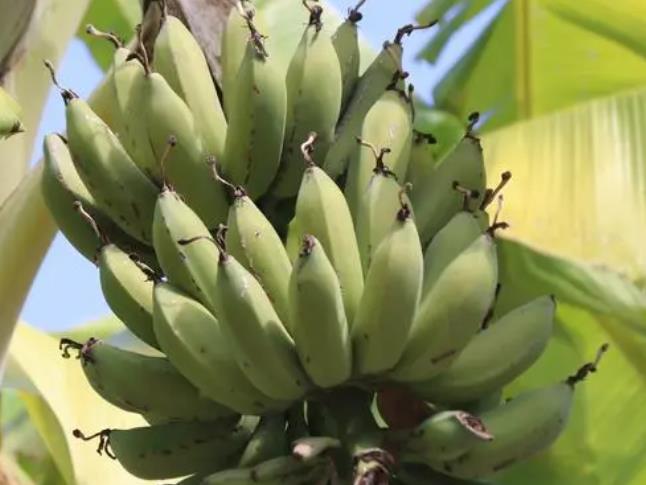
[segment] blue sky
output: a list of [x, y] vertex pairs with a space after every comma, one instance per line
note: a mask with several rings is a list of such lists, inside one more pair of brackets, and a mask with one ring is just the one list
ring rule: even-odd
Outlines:
[[[31, 324], [47, 330], [62, 330], [106, 315], [109, 311], [101, 293], [97, 269], [76, 252], [59, 233], [56, 238], [40, 270], [28, 297], [21, 317]], [[406, 40], [404, 66], [410, 73], [418, 94], [429, 100], [432, 87], [455, 60], [455, 56], [467, 46], [481, 26], [487, 22], [489, 15], [485, 14], [455, 36], [444, 55], [435, 66], [417, 62], [415, 56], [432, 35], [432, 31], [417, 33]], [[425, 4], [427, 0], [410, 0], [397, 2], [394, 8], [392, 0], [369, 0], [363, 8], [364, 18], [361, 24], [361, 32], [371, 44], [377, 48], [387, 39], [391, 39], [397, 27], [413, 21], [415, 13]], [[86, 98], [103, 76], [81, 41], [73, 40], [57, 73], [62, 85], [70, 87]], [[40, 144], [44, 135], [51, 132], [64, 132], [64, 107], [59, 95], [52, 89], [45, 110], [45, 115], [41, 124], [33, 159], [38, 160], [42, 152]], [[330, 0], [336, 7], [344, 11], [357, 0]]]

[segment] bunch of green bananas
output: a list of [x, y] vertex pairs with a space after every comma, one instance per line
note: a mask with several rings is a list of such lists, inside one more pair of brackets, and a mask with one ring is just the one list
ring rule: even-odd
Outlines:
[[164, 13], [152, 56], [143, 45], [144, 27], [135, 51], [128, 50], [113, 36], [89, 29], [116, 44], [115, 58], [106, 83], [113, 103], [99, 116], [70, 89], [60, 88], [66, 105], [67, 135], [49, 135], [45, 141], [44, 196], [60, 228], [77, 250], [99, 267], [101, 285], [108, 304], [131, 332], [159, 353], [146, 355], [117, 348], [102, 340], [60, 341], [64, 357], [76, 350], [90, 385], [106, 400], [125, 411], [141, 414], [151, 425], [129, 430], [106, 429], [90, 437], [75, 429], [78, 438], [99, 440], [99, 447], [135, 475], [149, 480], [188, 477], [182, 483], [229, 484], [432, 483], [436, 476], [475, 479], [488, 476], [549, 446], [565, 427], [576, 384], [597, 367], [596, 360], [559, 383], [501, 402], [501, 389], [529, 368], [541, 355], [551, 335], [556, 302], [546, 295], [492, 319], [498, 284], [496, 234], [507, 225], [485, 213], [511, 175], [505, 172], [496, 188], [487, 189], [481, 145], [473, 130], [477, 115], [438, 153], [432, 136], [416, 131], [412, 92], [401, 64], [403, 38], [424, 26], [404, 26], [360, 76], [357, 31], [362, 1], [336, 30], [326, 28], [324, 10], [316, 3], [303, 1], [310, 17], [286, 73], [272, 57], [272, 32], [266, 32], [261, 12], [245, 1], [232, 10], [222, 42], [222, 104], [200, 47], [180, 20]]

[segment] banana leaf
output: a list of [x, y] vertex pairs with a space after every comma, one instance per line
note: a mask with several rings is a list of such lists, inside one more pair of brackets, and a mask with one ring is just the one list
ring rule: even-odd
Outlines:
[[488, 134], [482, 139], [490, 180], [504, 170], [511, 170], [513, 177], [505, 189], [501, 217], [512, 225], [500, 242], [500, 266], [502, 290], [496, 309], [499, 314], [540, 294], [554, 294], [559, 302], [555, 335], [544, 356], [506, 391], [508, 398], [523, 389], [545, 385], [563, 379], [592, 357], [603, 341], [611, 344], [599, 368], [577, 391], [575, 408], [566, 431], [553, 448], [526, 463], [518, 464], [500, 477], [501, 484], [546, 484], [638, 485], [646, 481], [646, 470], [643, 459], [646, 443], [646, 428], [637, 424], [645, 420], [646, 376], [646, 294], [643, 283], [646, 272], [643, 242], [646, 217], [644, 201], [644, 168], [646, 164], [646, 88], [583, 103], [562, 111], [513, 125]]
[[[96, 444], [84, 442], [73, 437], [71, 433], [73, 429], [79, 428], [87, 432], [94, 432], [106, 428], [127, 428], [143, 425], [144, 421], [139, 415], [125, 412], [105, 402], [89, 386], [77, 359], [63, 359], [58, 348], [58, 339], [21, 323], [16, 329], [9, 356], [8, 375], [5, 385], [20, 389], [30, 418], [50, 452], [58, 471], [69, 485], [102, 485], [147, 483], [131, 476], [115, 461], [96, 453]], [[110, 327], [112, 323], [101, 323], [96, 329]]]
[[646, 81], [646, 5], [642, 0], [589, 0], [585, 2], [566, 0], [499, 1], [495, 0], [432, 0], [420, 14], [420, 21], [440, 14], [439, 31], [419, 56], [431, 62], [444, 52], [453, 33], [464, 26], [485, 9], [495, 14], [477, 38], [459, 57], [455, 65], [435, 87], [433, 93], [437, 107], [449, 110], [463, 117], [475, 110], [491, 115], [485, 125], [489, 130], [523, 119], [552, 112], [580, 102], [643, 85]]
[[98, 65], [106, 72], [113, 59], [114, 49], [111, 43], [101, 39], [94, 39], [86, 33], [86, 25], [91, 24], [100, 30], [113, 32], [126, 43], [134, 36], [134, 29], [141, 18], [141, 9], [139, 3], [132, 0], [91, 0], [84, 17], [79, 26], [77, 36], [84, 41]]

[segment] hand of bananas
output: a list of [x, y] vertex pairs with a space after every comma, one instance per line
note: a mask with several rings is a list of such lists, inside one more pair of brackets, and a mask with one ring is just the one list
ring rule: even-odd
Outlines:
[[75, 429], [77, 438], [99, 440], [99, 447], [135, 475], [149, 480], [188, 477], [182, 483], [228, 484], [431, 483], [440, 474], [462, 479], [484, 478], [549, 446], [565, 427], [576, 383], [596, 368], [598, 359], [559, 383], [500, 402], [501, 389], [529, 368], [544, 351], [552, 331], [555, 301], [546, 295], [491, 320], [498, 283], [495, 233], [506, 225], [495, 217], [490, 224], [486, 210], [511, 176], [506, 172], [496, 188], [487, 189], [481, 146], [473, 130], [477, 115], [471, 117], [460, 140], [439, 160], [433, 160], [432, 135], [415, 132], [412, 93], [401, 64], [403, 38], [424, 26], [404, 26], [360, 76], [357, 25], [361, 2], [335, 32], [325, 27], [325, 13], [318, 3], [303, 1], [310, 18], [287, 71], [283, 73], [272, 58], [272, 32], [266, 32], [261, 12], [245, 1], [231, 11], [222, 45], [223, 99], [221, 104], [199, 44], [179, 20], [165, 13], [150, 56], [140, 28], [138, 49], [131, 53], [115, 37], [90, 30], [117, 45], [107, 84], [113, 97], [111, 111], [100, 117], [71, 90], [60, 88], [66, 106], [67, 136], [49, 135], [45, 141], [44, 196], [60, 228], [77, 250], [99, 267], [101, 287], [112, 310], [139, 339], [161, 351], [159, 356], [140, 355], [92, 338], [84, 343], [61, 340], [64, 357], [76, 350], [90, 385], [106, 400], [124, 410], [141, 414], [151, 426], [127, 430], [106, 429], [90, 437]]

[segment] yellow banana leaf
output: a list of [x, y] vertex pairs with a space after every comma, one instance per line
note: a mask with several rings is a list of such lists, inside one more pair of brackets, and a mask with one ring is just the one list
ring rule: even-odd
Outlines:
[[[103, 400], [89, 386], [78, 361], [74, 359], [63, 359], [58, 348], [58, 339], [21, 323], [17, 328], [10, 350], [10, 372], [19, 379], [9, 379], [13, 383], [26, 382], [24, 400], [31, 419], [45, 442], [59, 470], [69, 485], [106, 485], [147, 483], [130, 476], [115, 460], [96, 454], [96, 444], [84, 442], [73, 437], [71, 433], [73, 429], [79, 428], [87, 432], [94, 432], [106, 428], [128, 428], [142, 425], [145, 421], [138, 415], [122, 411]], [[26, 394], [36, 391], [37, 395]]]
[[[10, 194], [27, 172], [38, 128], [47, 96], [51, 86], [51, 80], [43, 64], [43, 59], [48, 59], [57, 65], [84, 14], [89, 0], [39, 0], [36, 5], [27, 35], [21, 47], [24, 53], [20, 59], [2, 79], [2, 83], [23, 108], [23, 122], [26, 132], [0, 143], [0, 203]], [[8, 10], [13, 10], [16, 2], [12, 2]], [[2, 9], [3, 15], [6, 9]]]
[[591, 101], [553, 114], [514, 125], [485, 135], [483, 143], [490, 183], [504, 170], [511, 170], [513, 178], [504, 191], [503, 218], [512, 226], [504, 235], [527, 243], [535, 248], [580, 262], [607, 267], [633, 281], [646, 279], [646, 131], [646, 86], [641, 89]]
[[[437, 34], [420, 56], [432, 62], [443, 52], [452, 33], [466, 24], [486, 7], [495, 10], [493, 17], [480, 36], [459, 58], [456, 64], [433, 90], [437, 106], [465, 117], [468, 112], [480, 111], [491, 116], [486, 124], [488, 130], [517, 120], [548, 113], [580, 102], [642, 85], [646, 82], [646, 3], [641, 0], [587, 0], [583, 2], [568, 0], [510, 0], [501, 3], [495, 0], [432, 0], [419, 17], [424, 19], [439, 14], [442, 20]], [[452, 7], [451, 16], [445, 14]]]

